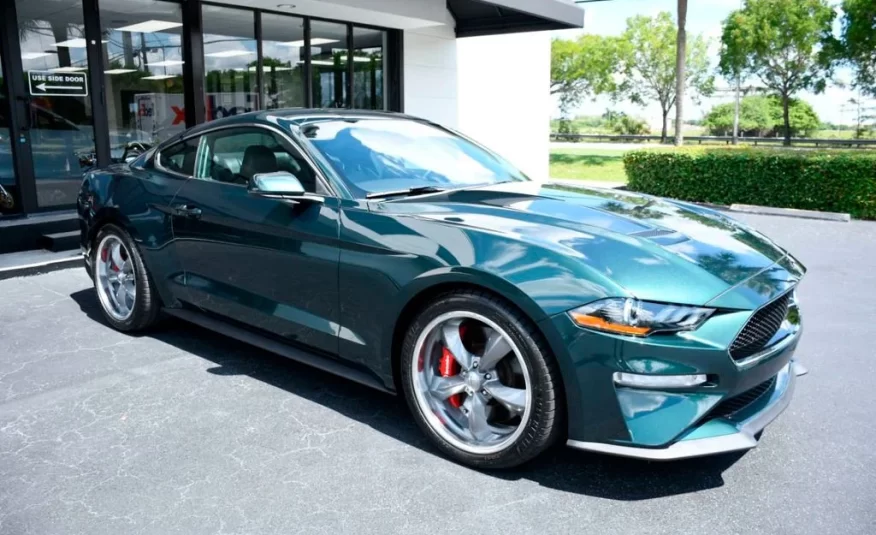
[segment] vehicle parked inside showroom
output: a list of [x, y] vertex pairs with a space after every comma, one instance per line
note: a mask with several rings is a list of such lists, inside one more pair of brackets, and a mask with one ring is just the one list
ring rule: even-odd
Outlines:
[[131, 161], [86, 174], [78, 201], [85, 261], [107, 323], [124, 332], [151, 328], [163, 312], [378, 389], [403, 394], [416, 421], [433, 443], [452, 459], [483, 469], [520, 465], [559, 441], [583, 450], [656, 460], [678, 459], [753, 448], [763, 428], [789, 404], [795, 381], [794, 353], [802, 330], [795, 290], [806, 269], [788, 253], [756, 231], [711, 209], [627, 192], [540, 184], [531, 180], [500, 157], [466, 137], [428, 121], [394, 113], [300, 109], [253, 112], [210, 122], [178, 134]]

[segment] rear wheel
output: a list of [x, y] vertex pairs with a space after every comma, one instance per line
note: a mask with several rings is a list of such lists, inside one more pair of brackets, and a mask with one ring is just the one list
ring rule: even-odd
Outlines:
[[124, 230], [114, 225], [107, 225], [98, 232], [92, 254], [92, 277], [104, 317], [115, 328], [122, 331], [135, 331], [147, 328], [156, 322], [160, 308], [160, 300], [150, 280], [146, 267], [134, 242]]
[[533, 458], [555, 442], [562, 432], [563, 420], [559, 374], [554, 360], [540, 334], [528, 319], [504, 302], [488, 294], [477, 292], [459, 292], [443, 296], [421, 313], [409, 328], [403, 348], [403, 384], [407, 400], [418, 423], [439, 448], [458, 461], [480, 468], [499, 468], [516, 466]]

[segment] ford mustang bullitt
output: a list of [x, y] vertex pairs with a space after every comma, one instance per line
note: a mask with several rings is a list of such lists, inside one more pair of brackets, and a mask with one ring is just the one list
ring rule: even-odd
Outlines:
[[183, 131], [130, 161], [86, 173], [78, 199], [82, 250], [106, 322], [122, 332], [150, 329], [162, 315], [191, 322], [375, 388], [404, 395], [414, 419], [437, 448], [456, 461], [483, 469], [519, 466], [559, 441], [582, 450], [653, 460], [671, 460], [754, 448], [763, 429], [790, 403], [796, 375], [793, 355], [802, 332], [796, 289], [805, 269], [796, 259], [757, 231], [718, 212], [695, 205], [628, 192], [549, 185], [534, 181], [482, 145], [443, 126], [402, 114], [348, 110], [293, 110], [256, 111], [217, 120]]

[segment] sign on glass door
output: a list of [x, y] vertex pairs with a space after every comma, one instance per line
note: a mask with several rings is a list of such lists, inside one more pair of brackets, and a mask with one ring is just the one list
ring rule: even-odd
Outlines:
[[88, 95], [87, 84], [87, 78], [85, 73], [71, 72], [28, 71], [29, 89], [31, 95], [36, 96], [65, 96], [84, 97]]

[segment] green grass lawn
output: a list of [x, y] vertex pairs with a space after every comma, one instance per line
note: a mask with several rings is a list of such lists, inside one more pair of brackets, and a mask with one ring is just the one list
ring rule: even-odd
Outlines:
[[568, 149], [552, 149], [550, 155], [550, 174], [551, 178], [596, 180], [625, 183], [627, 179], [623, 167], [622, 158], [626, 151], [622, 150], [598, 149], [587, 148], [577, 149], [572, 148]]

